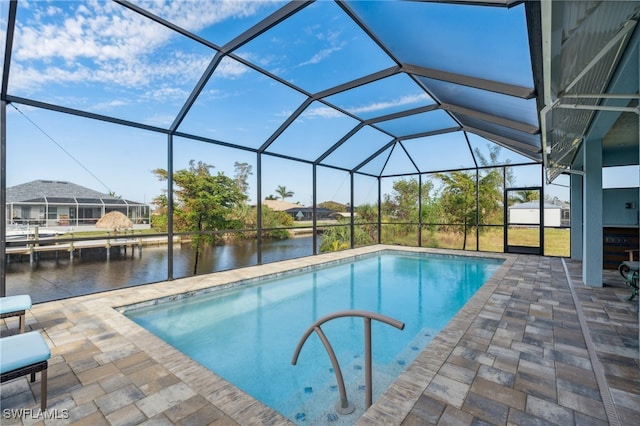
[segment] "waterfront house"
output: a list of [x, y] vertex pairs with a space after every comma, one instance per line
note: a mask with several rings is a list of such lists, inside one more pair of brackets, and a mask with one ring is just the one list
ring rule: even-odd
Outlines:
[[[313, 220], [314, 208], [310, 207], [288, 202], [279, 200], [265, 200], [261, 203], [275, 211], [282, 211], [288, 213], [295, 221], [309, 221]], [[325, 208], [317, 207], [315, 210], [317, 220], [328, 220], [333, 219], [332, 215], [335, 211]]]
[[266, 200], [266, 199], [262, 201], [262, 205], [267, 207], [274, 211], [286, 211], [293, 208], [302, 207], [302, 206], [298, 204], [280, 200]]
[[[313, 220], [314, 210], [312, 207], [299, 206], [289, 209], [285, 211], [292, 216], [296, 220], [305, 221], [309, 221]], [[331, 216], [335, 211], [328, 209], [319, 207], [315, 209], [316, 219], [319, 220], [329, 220], [334, 218]]]
[[112, 211], [120, 211], [133, 221], [134, 225], [139, 228], [148, 227], [150, 222], [150, 207], [146, 204], [108, 195], [70, 182], [50, 180], [36, 180], [6, 188], [7, 200], [6, 204], [7, 214], [7, 223], [11, 225], [34, 225], [50, 227], [65, 227], [70, 228], [95, 227], [95, 223], [105, 214]]

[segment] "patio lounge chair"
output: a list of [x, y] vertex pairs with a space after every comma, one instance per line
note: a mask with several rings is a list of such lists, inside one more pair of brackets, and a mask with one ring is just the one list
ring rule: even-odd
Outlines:
[[632, 288], [632, 294], [626, 299], [631, 301], [635, 297], [638, 292], [639, 287], [640, 269], [640, 261], [628, 260], [630, 261], [624, 261], [619, 265], [618, 270], [620, 274], [625, 280], [626, 284]]
[[31, 299], [29, 295], [15, 295], [17, 296], [0, 297], [0, 319], [2, 319], [14, 316], [19, 316], [19, 325], [20, 333], [24, 333], [25, 327], [25, 314], [26, 310], [30, 309], [32, 305]]
[[31, 375], [31, 382], [35, 382], [35, 372], [41, 372], [41, 409], [44, 411], [47, 405], [47, 376], [48, 360], [51, 356], [50, 349], [42, 337], [39, 332], [29, 332], [0, 338], [0, 384], [23, 376], [29, 374]]

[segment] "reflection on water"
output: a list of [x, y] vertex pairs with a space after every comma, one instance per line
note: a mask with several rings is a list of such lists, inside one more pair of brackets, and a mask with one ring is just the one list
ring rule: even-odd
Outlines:
[[[27, 256], [23, 256], [20, 262], [17, 257], [12, 257], [6, 266], [7, 295], [30, 294], [34, 303], [64, 298], [167, 280], [168, 269], [167, 258], [168, 253], [167, 246], [145, 246], [140, 256], [136, 249], [133, 254], [129, 248], [128, 253], [113, 251], [108, 261], [103, 250], [83, 250], [81, 257], [76, 253], [74, 259], [70, 259], [67, 253], [60, 253], [57, 258], [43, 259], [31, 265]], [[238, 268], [257, 264], [257, 240], [250, 240], [230, 245], [206, 247], [198, 261], [198, 274]], [[285, 240], [263, 241], [262, 263], [267, 263], [287, 259], [313, 255], [313, 237], [299, 237]], [[189, 244], [183, 245], [175, 244], [173, 255], [174, 260], [173, 273], [174, 278], [192, 276], [194, 261], [194, 251]], [[321, 241], [318, 237], [318, 248]]]

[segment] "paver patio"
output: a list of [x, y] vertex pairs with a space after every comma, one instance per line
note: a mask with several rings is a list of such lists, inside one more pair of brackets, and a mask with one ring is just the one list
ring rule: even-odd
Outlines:
[[[581, 282], [579, 262], [539, 256], [468, 253], [474, 255], [505, 258], [505, 263], [395, 382], [356, 423], [365, 425], [484, 424], [540, 424], [623, 425], [640, 424], [640, 366], [638, 360], [638, 300], [627, 301], [630, 291], [615, 271], [606, 271], [603, 288], [587, 288]], [[30, 384], [26, 377], [1, 385], [2, 424], [136, 425], [141, 424], [209, 425], [285, 424], [290, 422], [124, 317], [114, 308], [258, 276], [276, 273], [392, 247], [375, 246], [217, 273], [34, 305], [27, 315], [27, 330], [40, 330], [50, 347], [48, 412], [39, 414], [39, 379]], [[0, 321], [0, 332], [3, 337], [18, 332], [17, 318]], [[408, 250], [466, 255], [457, 251], [400, 248]]]

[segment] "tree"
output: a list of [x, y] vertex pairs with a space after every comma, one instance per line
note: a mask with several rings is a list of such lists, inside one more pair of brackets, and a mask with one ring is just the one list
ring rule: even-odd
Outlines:
[[378, 220], [378, 209], [376, 205], [366, 203], [355, 207], [355, 222], [359, 227], [355, 229], [362, 229], [368, 238], [368, 241], [363, 244], [370, 244], [377, 240], [378, 230], [377, 222]]
[[[281, 229], [284, 227], [289, 227], [294, 224], [294, 220], [288, 213], [281, 211], [275, 211], [263, 204], [262, 207], [262, 238], [285, 239], [291, 236], [288, 229]], [[232, 210], [231, 217], [238, 222], [238, 227], [251, 231], [236, 233], [233, 236], [234, 239], [251, 238], [257, 238], [257, 209], [245, 203], [238, 203]]]
[[335, 212], [346, 212], [347, 210], [347, 206], [343, 204], [333, 201], [324, 201], [326, 202], [319, 203], [317, 207], [324, 208], [331, 210]]
[[[383, 221], [390, 219], [395, 222], [414, 223], [410, 225], [388, 225], [384, 227], [387, 239], [404, 238], [418, 229], [414, 224], [419, 222], [419, 213], [421, 210], [422, 218], [422, 222], [428, 224], [435, 222], [438, 209], [437, 205], [432, 194], [434, 187], [432, 180], [422, 181], [420, 190], [420, 182], [417, 178], [413, 177], [409, 179], [402, 179], [398, 180], [393, 183], [393, 190], [391, 194], [385, 194], [382, 204], [382, 209]], [[420, 195], [422, 199], [420, 204], [419, 202]]]
[[286, 200], [284, 199], [287, 198], [291, 197], [295, 194], [294, 193], [293, 191], [288, 191], [286, 188], [286, 186], [278, 186], [276, 190], [276, 192], [279, 196], [280, 195], [282, 201]]
[[245, 200], [249, 198], [248, 189], [249, 189], [248, 178], [252, 174], [252, 165], [245, 162], [241, 163], [236, 161], [234, 164], [235, 171], [234, 180], [240, 192], [245, 195]]
[[431, 212], [434, 207], [434, 198], [432, 194], [435, 185], [429, 180], [422, 182], [422, 188], [420, 191], [418, 179], [414, 178], [408, 179], [401, 179], [394, 182], [393, 187], [393, 192], [390, 194], [385, 194], [382, 206], [382, 215], [403, 221], [418, 222], [419, 200], [419, 196], [421, 196], [422, 213], [423, 219], [435, 220]]
[[496, 169], [486, 169], [479, 174], [478, 189], [478, 207], [480, 212], [479, 217], [479, 224], [483, 225], [490, 224], [501, 224], [503, 221], [503, 191], [504, 183], [502, 174]]
[[[486, 167], [490, 167], [499, 164], [503, 164], [507, 165], [511, 163], [510, 158], [503, 161], [499, 159], [502, 148], [500, 145], [487, 143], [486, 146], [489, 152], [489, 158], [487, 159], [477, 147], [474, 150], [474, 154], [476, 157], [480, 166]], [[513, 168], [511, 167], [505, 167], [505, 182], [508, 186], [512, 186], [515, 180]]]
[[530, 190], [524, 189], [526, 190], [520, 190], [516, 191], [514, 195], [510, 199], [510, 204], [519, 203], [525, 203], [531, 201], [540, 200], [540, 192], [537, 190]]
[[[235, 180], [221, 173], [211, 175], [210, 170], [215, 166], [199, 161], [190, 160], [189, 168], [176, 171], [172, 177], [174, 189], [174, 229], [183, 232], [193, 232], [192, 243], [196, 250], [193, 275], [197, 274], [198, 258], [202, 250], [201, 243], [214, 243], [218, 237], [212, 231], [223, 229], [231, 229], [237, 227], [238, 223], [232, 219], [231, 212], [234, 205], [244, 199], [244, 195], [240, 190]], [[167, 170], [157, 169], [152, 172], [162, 181], [169, 178]], [[164, 194], [153, 201], [165, 209], [169, 199]]]
[[[503, 222], [503, 190], [506, 184], [511, 186], [515, 180], [514, 175], [513, 168], [506, 166], [504, 177], [499, 169], [495, 168], [485, 168], [479, 175], [479, 189], [478, 200], [480, 211], [480, 224], [497, 224]], [[501, 161], [499, 159], [502, 147], [496, 144], [486, 144], [489, 154], [488, 160], [477, 147], [473, 150], [480, 166], [489, 167], [500, 163], [509, 164], [511, 160]]]
[[277, 200], [278, 198], [272, 194], [271, 194], [266, 197], [265, 196], [265, 200]]
[[263, 204], [262, 209], [262, 221], [263, 231], [262, 235], [264, 238], [285, 239], [290, 238], [290, 233], [288, 229], [280, 229], [283, 227], [288, 227], [294, 225], [294, 219], [287, 213], [283, 211], [275, 211]]
[[462, 171], [455, 171], [447, 173], [439, 173], [435, 176], [442, 181], [443, 185], [440, 199], [440, 203], [444, 213], [446, 222], [452, 224], [459, 224], [463, 225], [463, 250], [466, 249], [466, 243], [469, 226], [476, 224], [476, 192], [475, 175]]
[[383, 211], [388, 215], [400, 221], [406, 222], [415, 219], [417, 222], [418, 202], [418, 196], [419, 192], [418, 181], [415, 177], [410, 179], [402, 179], [398, 180], [393, 183], [393, 190], [392, 194], [385, 194], [385, 200], [383, 206]]
[[463, 249], [466, 249], [467, 236], [470, 229], [481, 224], [488, 224], [492, 221], [499, 220], [501, 209], [503, 179], [498, 170], [489, 170], [478, 174], [476, 190], [476, 174], [463, 171], [457, 171], [436, 174], [443, 184], [440, 200], [440, 205], [442, 209], [447, 223], [458, 225], [462, 225], [463, 241]]

